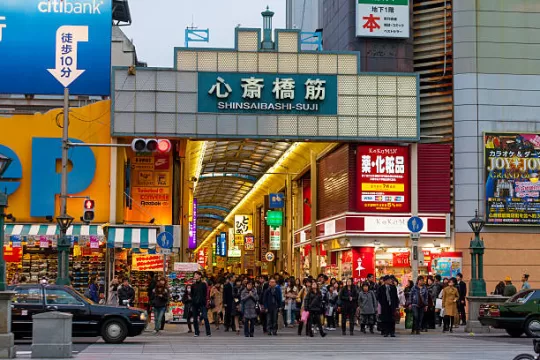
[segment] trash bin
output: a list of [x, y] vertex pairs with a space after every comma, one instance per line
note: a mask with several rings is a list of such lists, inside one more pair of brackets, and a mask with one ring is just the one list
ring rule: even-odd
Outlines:
[[72, 358], [72, 314], [57, 312], [45, 312], [33, 316], [32, 353], [32, 358]]

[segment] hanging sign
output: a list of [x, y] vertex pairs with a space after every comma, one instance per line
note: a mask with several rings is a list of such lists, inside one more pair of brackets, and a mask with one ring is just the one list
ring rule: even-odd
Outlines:
[[132, 270], [137, 271], [141, 271], [156, 272], [163, 271], [163, 255], [144, 255], [132, 254]]
[[405, 38], [409, 38], [410, 34], [410, 19], [409, 0], [356, 0], [356, 36], [361, 37]]
[[21, 237], [18, 235], [15, 235], [11, 236], [11, 243], [13, 248], [21, 248], [22, 246]]
[[253, 235], [246, 235], [245, 238], [244, 244], [246, 252], [247, 251], [254, 251], [255, 249], [255, 244], [254, 242], [255, 240]]
[[281, 247], [281, 227], [276, 227], [278, 228], [270, 228], [270, 250], [274, 250], [279, 251]]
[[49, 248], [49, 242], [48, 238], [44, 236], [40, 236], [40, 248]]
[[242, 235], [241, 237], [239, 236], [235, 243], [236, 246], [244, 246], [244, 236], [252, 232], [252, 215], [235, 215], [235, 219], [234, 232], [235, 235]]
[[90, 248], [93, 249], [98, 249], [99, 247], [99, 241], [97, 237], [98, 236], [90, 236]]

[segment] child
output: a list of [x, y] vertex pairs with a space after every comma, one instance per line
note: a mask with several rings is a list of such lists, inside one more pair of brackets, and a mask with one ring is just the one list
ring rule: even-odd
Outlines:
[[361, 317], [361, 329], [362, 333], [366, 333], [366, 326], [369, 326], [370, 330], [370, 333], [374, 334], [374, 326], [376, 322], [376, 314], [378, 306], [377, 300], [374, 292], [369, 290], [369, 284], [365, 282], [362, 286], [362, 292], [360, 292], [358, 299]]

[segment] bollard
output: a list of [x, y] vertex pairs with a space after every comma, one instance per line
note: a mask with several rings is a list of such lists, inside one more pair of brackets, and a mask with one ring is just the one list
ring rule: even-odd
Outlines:
[[59, 312], [44, 312], [46, 313], [37, 314], [33, 316], [32, 358], [53, 358], [57, 359], [64, 358], [72, 358], [72, 319], [73, 315]]

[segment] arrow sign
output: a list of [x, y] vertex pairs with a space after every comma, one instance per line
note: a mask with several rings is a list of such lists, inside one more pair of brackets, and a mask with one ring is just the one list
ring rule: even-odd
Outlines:
[[71, 26], [68, 25], [59, 27], [56, 33], [56, 68], [47, 70], [66, 88], [81, 75], [86, 70], [81, 70], [77, 68], [77, 52], [78, 42], [88, 42], [88, 26]]

